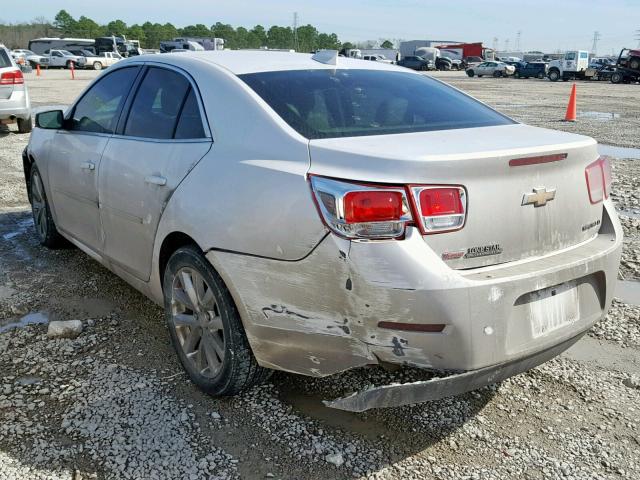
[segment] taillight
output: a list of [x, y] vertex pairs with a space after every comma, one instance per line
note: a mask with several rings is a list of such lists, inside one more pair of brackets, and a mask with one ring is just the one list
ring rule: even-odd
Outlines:
[[24, 78], [22, 72], [19, 70], [15, 70], [13, 71], [5, 72], [0, 75], [0, 85], [5, 85], [24, 84]]
[[392, 239], [404, 236], [406, 225], [412, 221], [406, 194], [404, 187], [394, 187], [371, 185], [334, 180], [311, 175], [310, 180], [315, 199], [322, 217], [328, 227], [334, 232], [343, 237], [353, 239]]
[[356, 223], [376, 221], [390, 221], [399, 220], [403, 214], [403, 193], [391, 190], [365, 190], [363, 191], [352, 191], [347, 193], [344, 197], [344, 215], [347, 223]]
[[585, 174], [590, 203], [593, 204], [599, 203], [608, 197], [611, 191], [612, 176], [611, 171], [611, 165], [608, 157], [603, 156], [586, 167]]
[[466, 196], [464, 188], [456, 186], [418, 186], [412, 185], [410, 188], [415, 204], [419, 226], [424, 234], [441, 233], [460, 229], [464, 226], [466, 215]]
[[441, 233], [460, 229], [464, 226], [466, 211], [466, 196], [464, 188], [456, 186], [434, 186], [420, 185], [398, 186], [372, 185], [325, 178], [312, 175], [310, 179], [315, 200], [323, 220], [332, 231], [343, 237], [353, 239], [396, 239], [404, 236], [407, 225], [416, 223], [423, 234]]

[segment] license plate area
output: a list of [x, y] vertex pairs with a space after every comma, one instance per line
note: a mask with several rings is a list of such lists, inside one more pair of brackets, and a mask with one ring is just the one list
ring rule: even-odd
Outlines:
[[580, 305], [577, 284], [573, 281], [556, 286], [544, 289], [528, 294], [527, 303], [527, 315], [531, 329], [531, 334], [533, 338], [537, 338], [542, 337], [554, 331], [579, 320], [580, 316]]

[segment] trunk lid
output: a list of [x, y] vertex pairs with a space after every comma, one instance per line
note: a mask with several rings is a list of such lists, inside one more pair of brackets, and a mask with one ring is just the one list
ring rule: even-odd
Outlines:
[[[602, 204], [590, 204], [585, 177], [585, 167], [598, 158], [596, 142], [591, 138], [563, 132], [517, 124], [511, 125], [391, 135], [310, 140], [311, 173], [341, 179], [384, 184], [439, 184], [464, 186], [467, 194], [467, 210], [465, 227], [458, 231], [424, 236], [424, 241], [454, 269], [473, 268], [535, 257], [573, 246], [591, 238], [597, 233], [602, 217]], [[541, 188], [555, 191], [555, 197], [544, 205], [524, 204], [524, 196]], [[550, 155], [566, 153], [566, 158], [557, 161], [527, 165], [510, 166], [510, 160]]]

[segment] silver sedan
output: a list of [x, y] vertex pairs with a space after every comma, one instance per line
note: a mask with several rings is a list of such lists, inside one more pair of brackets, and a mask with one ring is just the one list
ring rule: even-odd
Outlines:
[[492, 61], [486, 61], [467, 69], [466, 72], [469, 77], [478, 76], [478, 77], [487, 76], [500, 77], [512, 75], [515, 73], [515, 67], [502, 62]]
[[282, 52], [220, 51], [137, 57], [121, 61], [98, 78], [67, 111], [42, 112], [24, 155], [25, 175], [40, 243], [51, 248], [71, 242], [165, 308], [170, 334], [181, 363], [197, 385], [213, 395], [233, 395], [264, 380], [273, 369], [320, 377], [368, 365], [394, 365], [460, 372], [431, 381], [378, 387], [332, 402], [330, 406], [351, 410], [419, 402], [468, 391], [532, 368], [568, 348], [605, 315], [611, 303], [621, 251], [622, 233], [610, 198], [611, 180], [609, 160], [598, 156], [596, 142], [588, 137], [522, 125], [433, 78], [390, 65], [337, 57], [337, 52], [323, 51], [310, 55]]

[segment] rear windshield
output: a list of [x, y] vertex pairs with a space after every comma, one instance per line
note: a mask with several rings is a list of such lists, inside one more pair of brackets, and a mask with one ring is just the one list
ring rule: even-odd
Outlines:
[[13, 66], [8, 54], [7, 53], [5, 49], [1, 48], [0, 49], [0, 68], [4, 68], [11, 67]]
[[368, 70], [321, 69], [315, 70], [283, 71], [246, 74], [240, 76], [281, 118], [302, 135], [310, 139], [376, 135], [480, 127], [513, 124], [513, 121], [454, 89], [426, 76], [403, 72]]

